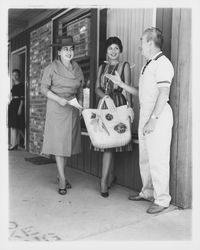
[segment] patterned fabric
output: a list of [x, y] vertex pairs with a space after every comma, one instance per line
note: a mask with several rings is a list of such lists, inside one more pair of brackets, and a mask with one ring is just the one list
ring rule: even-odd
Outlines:
[[[107, 94], [112, 98], [114, 102], [117, 107], [120, 106], [124, 105], [127, 103], [126, 99], [122, 93], [123, 89], [115, 85], [112, 81], [105, 77], [105, 74], [108, 73], [114, 75], [116, 70], [121, 76], [122, 80], [124, 80], [124, 67], [127, 62], [123, 62], [125, 63], [119, 63], [115, 65], [109, 65], [104, 63], [102, 66], [101, 70], [100, 79], [100, 87], [103, 92]], [[105, 105], [104, 108], [107, 108]]]
[[[107, 94], [112, 98], [114, 102], [116, 107], [117, 107], [128, 104], [127, 103], [127, 101], [125, 97], [122, 92], [124, 90], [123, 89], [115, 85], [112, 81], [105, 77], [105, 74], [109, 73], [110, 74], [114, 75], [116, 70], [120, 75], [122, 80], [124, 80], [124, 68], [126, 64], [130, 64], [127, 62], [120, 62], [119, 64], [113, 65], [105, 64], [105, 63], [101, 66], [100, 81], [100, 87], [103, 92]], [[131, 151], [132, 149], [132, 142], [126, 145], [126, 146], [109, 149], [104, 149], [94, 148], [94, 150], [99, 151], [103, 151], [101, 152], [107, 151], [116, 152]], [[102, 107], [103, 109], [107, 109], [107, 107], [105, 103], [104, 103]]]

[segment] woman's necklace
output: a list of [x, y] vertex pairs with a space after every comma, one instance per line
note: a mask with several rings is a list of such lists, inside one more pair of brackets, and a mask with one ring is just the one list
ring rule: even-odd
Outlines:
[[[105, 74], [109, 73], [108, 72], [109, 66], [113, 64], [107, 64], [105, 72], [103, 77], [103, 81], [105, 81], [106, 82], [105, 91], [106, 96], [108, 93], [108, 88], [110, 81], [111, 80], [106, 77], [106, 80], [105, 78]], [[110, 73], [112, 76], [114, 72], [118, 65], [118, 63], [116, 63]]]

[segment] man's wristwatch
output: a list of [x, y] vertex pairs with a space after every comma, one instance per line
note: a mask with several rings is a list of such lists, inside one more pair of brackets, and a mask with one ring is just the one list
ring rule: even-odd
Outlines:
[[159, 117], [154, 114], [150, 116], [152, 117], [150, 118], [154, 119], [158, 119]]

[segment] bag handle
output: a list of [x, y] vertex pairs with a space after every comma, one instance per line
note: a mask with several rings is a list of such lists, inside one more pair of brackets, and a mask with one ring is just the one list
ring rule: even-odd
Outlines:
[[112, 99], [112, 98], [107, 95], [105, 96], [101, 99], [101, 100], [100, 104], [98, 108], [99, 109], [101, 110], [103, 106], [103, 105], [105, 101], [107, 107], [108, 107], [109, 110], [113, 111], [117, 108], [116, 107], [113, 100]]

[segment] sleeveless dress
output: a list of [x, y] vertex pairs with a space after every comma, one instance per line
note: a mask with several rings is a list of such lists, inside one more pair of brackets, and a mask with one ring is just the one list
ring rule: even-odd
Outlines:
[[21, 115], [19, 115], [17, 114], [21, 100], [24, 100], [24, 95], [25, 91], [23, 82], [18, 84], [14, 85], [11, 90], [12, 97], [13, 97], [8, 107], [8, 127], [10, 128], [14, 128], [22, 130], [25, 128], [25, 119], [24, 104], [22, 107], [22, 111]]
[[[105, 74], [108, 73], [114, 75], [116, 70], [120, 75], [123, 82], [124, 80], [124, 68], [126, 64], [130, 64], [127, 62], [121, 62], [115, 65], [110, 65], [105, 63], [101, 65], [101, 70], [99, 78], [100, 80], [100, 84], [99, 88], [105, 93], [109, 95], [113, 100], [115, 104], [116, 108], [117, 107], [128, 104], [127, 103], [127, 101], [125, 97], [122, 92], [124, 90], [118, 86], [115, 85], [112, 81], [105, 77]], [[132, 142], [124, 146], [106, 149], [101, 149], [94, 147], [94, 150], [104, 152], [104, 151], [109, 152], [117, 152], [132, 151]], [[103, 109], [107, 109], [107, 105], [104, 103], [102, 107]], [[99, 97], [99, 102], [101, 101]]]

